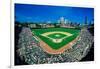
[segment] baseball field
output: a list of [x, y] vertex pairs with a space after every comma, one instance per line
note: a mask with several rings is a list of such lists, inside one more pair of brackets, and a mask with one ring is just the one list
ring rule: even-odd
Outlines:
[[54, 50], [58, 50], [72, 41], [79, 35], [80, 31], [81, 30], [76, 29], [66, 28], [48, 28], [46, 29], [32, 29], [32, 33], [37, 37], [38, 41], [42, 41], [47, 45]]

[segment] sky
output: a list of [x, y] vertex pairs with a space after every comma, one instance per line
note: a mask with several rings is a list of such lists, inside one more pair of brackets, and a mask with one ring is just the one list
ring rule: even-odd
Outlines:
[[59, 21], [60, 17], [63, 17], [68, 20], [72, 22], [84, 23], [85, 19], [86, 16], [89, 23], [91, 21], [94, 19], [94, 10], [93, 8], [89, 8], [77, 7], [61, 6], [55, 6], [45, 5], [41, 5], [27, 4], [15, 4], [15, 20], [21, 22], [40, 22], [38, 23], [42, 22], [46, 22], [49, 21], [53, 23], [58, 22], [58, 19]]

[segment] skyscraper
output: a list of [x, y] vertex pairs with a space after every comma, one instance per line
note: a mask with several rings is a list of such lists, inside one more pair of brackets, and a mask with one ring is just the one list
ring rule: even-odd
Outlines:
[[64, 26], [64, 21], [65, 23], [64, 17], [60, 17], [60, 22], [61, 26]]

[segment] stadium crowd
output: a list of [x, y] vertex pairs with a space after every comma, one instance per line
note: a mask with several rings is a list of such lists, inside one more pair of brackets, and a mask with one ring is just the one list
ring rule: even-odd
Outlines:
[[71, 49], [68, 49], [64, 51], [66, 52], [59, 54], [50, 54], [46, 52], [39, 46], [39, 42], [34, 38], [30, 29], [25, 27], [24, 27], [21, 32], [19, 36], [18, 45], [17, 44], [18, 48], [17, 51], [18, 55], [21, 59], [22, 60], [26, 62], [28, 64], [37, 64], [52, 63], [57, 63], [68, 62], [72, 62], [79, 61], [84, 57], [86, 56], [91, 47], [94, 40], [93, 41], [93, 36], [90, 34], [88, 30], [84, 28], [83, 30], [82, 28], [80, 35], [78, 36], [80, 36], [77, 42], [73, 45]]

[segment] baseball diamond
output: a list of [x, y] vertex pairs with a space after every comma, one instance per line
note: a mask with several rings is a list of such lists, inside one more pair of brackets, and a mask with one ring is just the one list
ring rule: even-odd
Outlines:
[[48, 32], [41, 34], [43, 36], [50, 39], [55, 43], [59, 43], [63, 41], [63, 39], [67, 38], [68, 37], [73, 35], [71, 34], [66, 32], [62, 32], [56, 31], [54, 32]]
[[32, 32], [36, 38], [40, 43], [40, 45], [43, 49], [45, 51], [52, 54], [58, 54], [64, 52], [65, 48], [66, 49], [72, 48], [70, 47], [77, 41], [79, 36], [80, 30], [68, 28], [49, 28], [47, 29], [32, 29]]

